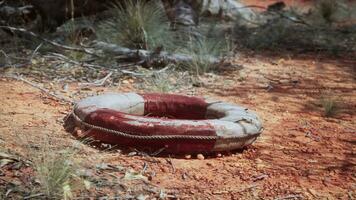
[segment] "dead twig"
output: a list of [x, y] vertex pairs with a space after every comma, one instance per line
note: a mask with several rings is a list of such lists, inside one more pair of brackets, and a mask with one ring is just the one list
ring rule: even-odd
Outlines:
[[95, 51], [88, 49], [90, 48], [78, 47], [73, 47], [61, 44], [58, 43], [42, 37], [35, 33], [27, 30], [23, 28], [19, 28], [8, 26], [0, 26], [1, 29], [7, 30], [9, 31], [22, 33], [38, 39], [51, 45], [55, 47], [57, 47], [66, 50], [81, 52], [87, 54], [97, 57], [102, 57], [95, 53]]
[[[26, 62], [17, 64], [12, 64], [11, 59], [10, 61], [10, 56], [9, 56], [2, 50], [0, 50], [0, 54], [1, 52], [9, 62], [9, 66], [14, 67], [16, 68], [25, 66], [29, 65], [39, 49], [42, 47], [43, 43], [39, 44], [41, 45], [38, 45], [32, 53], [30, 58], [28, 59], [29, 58], [13, 57], [11, 58], [22, 60], [26, 60]], [[5, 63], [5, 67], [6, 65], [8, 63]]]
[[148, 165], [145, 161], [143, 167], [143, 168], [140, 173], [143, 174], [145, 173], [148, 167]]
[[261, 174], [263, 175], [256, 176], [253, 178], [253, 182], [255, 182], [259, 180], [262, 180], [268, 177], [268, 175], [266, 174]]
[[100, 69], [104, 68], [98, 65], [85, 63], [86, 62], [79, 62], [69, 58], [67, 56], [57, 53], [51, 53], [51, 55], [47, 55], [44, 57], [52, 58], [56, 58], [61, 60], [72, 64], [81, 66], [86, 67], [93, 70]]
[[30, 60], [31, 61], [34, 57], [38, 50], [42, 47], [43, 43], [41, 43], [41, 44], [37, 46], [31, 55]]
[[[61, 60], [75, 65], [86, 67], [93, 70], [102, 69], [107, 69], [97, 64], [88, 64], [90, 63], [76, 61], [67, 57], [67, 56], [57, 53], [50, 53], [50, 55], [46, 55], [45, 57], [49, 58], [53, 58]], [[143, 61], [139, 61], [139, 62], [125, 64], [121, 64], [117, 66], [115, 66], [115, 69], [111, 69], [114, 67], [110, 67], [111, 70], [115, 72], [115, 71], [134, 76], [146, 76], [146, 74], [140, 73], [135, 72], [123, 69], [117, 69], [123, 67], [127, 67], [137, 65], [139, 65], [143, 63]], [[164, 68], [163, 69], [158, 71], [162, 71]]]
[[315, 135], [310, 131], [308, 131], [305, 133], [305, 137], [311, 138], [313, 140], [319, 142], [321, 140], [320, 137], [319, 137]]
[[169, 157], [170, 158], [166, 158], [167, 163], [171, 165], [170, 166], [172, 167], [172, 172], [175, 173], [176, 171], [176, 169], [173, 163], [171, 158]]
[[154, 74], [158, 74], [166, 71], [170, 68], [171, 68], [171, 65], [170, 65], [166, 66], [166, 67], [156, 71], [152, 71], [149, 73], [140, 73], [127, 70], [120, 70], [122, 73], [136, 76], [148, 77], [154, 75]]
[[37, 193], [39, 194], [35, 194], [28, 196], [27, 196], [23, 198], [24, 200], [34, 198], [35, 198], [45, 195], [42, 193]]
[[162, 152], [166, 149], [166, 147], [162, 147], [164, 148], [161, 148], [154, 152], [149, 155], [151, 156], [156, 156]]
[[79, 85], [89, 86], [93, 86], [91, 85], [96, 86], [103, 86], [105, 83], [110, 77], [113, 73], [114, 72], [111, 72], [107, 74], [104, 78], [94, 81], [94, 83], [82, 83]]
[[[9, 57], [6, 53], [6, 52], [1, 49], [0, 52], [1, 53], [4, 55], [5, 59], [5, 61], [10, 59], [9, 58]], [[8, 63], [5, 63], [5, 67], [6, 65]], [[11, 66], [11, 61], [9, 61], [10, 63]], [[1, 68], [1, 64], [0, 66]]]

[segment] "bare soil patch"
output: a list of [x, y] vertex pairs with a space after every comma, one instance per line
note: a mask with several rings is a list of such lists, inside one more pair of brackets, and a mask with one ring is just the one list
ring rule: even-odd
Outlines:
[[[337, 60], [315, 56], [297, 56], [279, 55], [275, 56], [245, 55], [233, 61], [235, 68], [223, 71], [217, 74], [208, 74], [203, 77], [205, 84], [201, 87], [190, 88], [182, 93], [206, 96], [242, 105], [256, 111], [263, 119], [265, 131], [251, 147], [239, 152], [223, 152], [219, 155], [205, 155], [205, 159], [196, 159], [196, 154], [188, 159], [183, 156], [170, 155], [158, 157], [122, 153], [118, 150], [101, 150], [82, 143], [78, 159], [89, 174], [94, 187], [81, 195], [96, 198], [106, 196], [112, 197], [130, 194], [136, 197], [141, 194], [158, 198], [161, 190], [167, 194], [166, 198], [193, 199], [320, 199], [354, 199], [356, 184], [355, 170], [356, 96], [355, 69], [356, 61], [345, 58]], [[0, 81], [1, 94], [0, 99], [0, 144], [3, 149], [26, 159], [28, 148], [35, 148], [48, 138], [55, 149], [47, 149], [51, 151], [71, 146], [76, 139], [62, 129], [62, 119], [71, 110], [71, 105], [59, 102], [25, 83], [3, 77]], [[23, 165], [17, 168], [12, 165], [7, 165], [0, 169], [0, 191], [15, 199], [24, 194], [15, 190], [24, 187], [29, 190], [36, 185], [34, 179], [34, 172], [30, 165]], [[135, 80], [122, 80], [119, 86], [101, 87], [92, 87], [86, 90], [81, 90], [76, 82], [71, 83], [67, 91], [61, 90], [63, 84], [43, 81], [43, 86], [64, 96], [77, 98], [98, 93], [113, 91], [117, 92], [140, 91], [135, 85]], [[332, 95], [340, 102], [339, 111], [333, 118], [324, 117], [319, 101], [324, 94]], [[143, 173], [149, 179], [126, 182], [121, 179], [129, 168], [139, 172], [145, 169]]]

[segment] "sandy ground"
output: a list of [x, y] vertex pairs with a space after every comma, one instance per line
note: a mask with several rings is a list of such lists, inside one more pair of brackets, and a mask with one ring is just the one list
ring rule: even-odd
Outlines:
[[[236, 68], [205, 76], [206, 83], [203, 87], [195, 88], [184, 93], [210, 97], [242, 105], [256, 111], [263, 119], [265, 130], [255, 143], [243, 151], [235, 152], [224, 152], [220, 155], [206, 155], [204, 160], [198, 160], [194, 154], [190, 159], [176, 155], [152, 157], [122, 153], [118, 150], [112, 151], [105, 151], [83, 144], [77, 158], [85, 169], [90, 172], [91, 179], [96, 180], [92, 189], [84, 194], [93, 197], [114, 196], [125, 192], [123, 185], [128, 184], [136, 190], [146, 194], [153, 198], [158, 193], [144, 191], [146, 186], [163, 189], [166, 194], [183, 199], [338, 199], [354, 199], [356, 188], [355, 164], [356, 104], [355, 61], [347, 58], [331, 59], [316, 55], [308, 56], [278, 55], [241, 55], [238, 59], [232, 61]], [[0, 83], [1, 92], [0, 99], [0, 143], [2, 148], [26, 158], [29, 148], [43, 145], [44, 141], [51, 141], [51, 151], [63, 149], [72, 145], [76, 138], [62, 130], [62, 119], [71, 109], [70, 105], [60, 102], [26, 83], [5, 78], [1, 78]], [[6, 166], [0, 170], [0, 189], [8, 192], [10, 188], [23, 185], [30, 188], [34, 173], [31, 167], [24, 166], [17, 168]], [[110, 91], [139, 91], [130, 81], [124, 81], [120, 86], [102, 87], [94, 87], [88, 91], [79, 91], [77, 82], [70, 84], [67, 92], [58, 92], [65, 96], [75, 93], [83, 96]], [[107, 168], [97, 168], [104, 163], [113, 166], [119, 166], [137, 171], [147, 168], [144, 173], [150, 179], [143, 183], [126, 183], [115, 180], [123, 176], [123, 172]], [[321, 97], [326, 95], [336, 98], [339, 103], [339, 112], [334, 118], [325, 118], [319, 105]], [[61, 83], [46, 83], [42, 86], [50, 89], [63, 87]], [[14, 198], [19, 195], [13, 190], [8, 194]]]

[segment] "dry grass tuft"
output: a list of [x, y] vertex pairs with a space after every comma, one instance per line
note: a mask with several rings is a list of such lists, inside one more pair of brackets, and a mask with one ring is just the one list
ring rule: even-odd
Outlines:
[[35, 150], [31, 148], [29, 154], [34, 166], [35, 170], [35, 174], [40, 186], [35, 192], [43, 194], [46, 198], [57, 199], [69, 199], [73, 198], [74, 193], [89, 187], [89, 182], [83, 179], [76, 174], [79, 170], [79, 165], [75, 158], [75, 156], [78, 150], [76, 148], [72, 147], [59, 151], [56, 151], [54, 146], [52, 146], [49, 140], [40, 145], [39, 150]]
[[147, 2], [143, 1], [126, 1], [122, 4], [114, 5], [114, 17], [110, 20], [103, 23], [99, 27], [98, 35], [99, 39], [115, 43], [129, 48], [148, 49], [152, 50], [158, 47], [170, 48], [169, 47], [172, 41], [169, 24], [165, 14], [160, 6], [154, 1]]
[[335, 98], [331, 97], [323, 97], [320, 101], [320, 103], [323, 109], [323, 113], [325, 117], [333, 117], [338, 113], [340, 109], [338, 101]]

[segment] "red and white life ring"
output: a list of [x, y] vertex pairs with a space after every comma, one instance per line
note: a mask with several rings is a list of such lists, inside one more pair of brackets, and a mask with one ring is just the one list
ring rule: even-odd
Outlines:
[[148, 93], [143, 94], [131, 93], [118, 93], [113, 94], [105, 94], [86, 98], [78, 102], [75, 106], [74, 110], [65, 121], [65, 127], [67, 131], [74, 131], [74, 127], [81, 127], [86, 131], [86, 135], [102, 142], [139, 148], [162, 149], [166, 152], [171, 153], [183, 153], [206, 152], [222, 151], [238, 149], [251, 144], [261, 133], [263, 129], [262, 125], [258, 117], [247, 109], [233, 104], [222, 102], [210, 102], [202, 98], [193, 97], [181, 95]]

